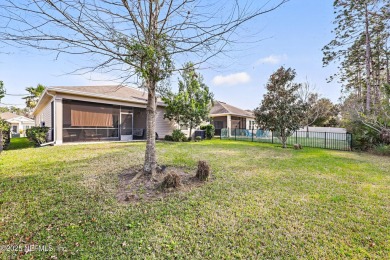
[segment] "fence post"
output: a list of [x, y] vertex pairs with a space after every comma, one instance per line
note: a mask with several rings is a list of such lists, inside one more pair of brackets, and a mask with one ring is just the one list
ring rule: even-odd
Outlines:
[[274, 142], [274, 138], [273, 131], [271, 131], [272, 135], [272, 145]]
[[352, 133], [348, 134], [350, 135], [350, 151], [352, 151], [353, 145], [353, 134]]
[[295, 143], [297, 144], [298, 143], [297, 140], [297, 130], [296, 133], [296, 139], [295, 137], [296, 141]]
[[235, 141], [236, 139], [236, 132], [237, 128], [235, 128]]
[[253, 141], [253, 130], [254, 130], [252, 126], [252, 143]]
[[327, 147], [327, 132], [325, 132], [325, 150]]
[[220, 140], [222, 140], [222, 133], [223, 129], [222, 127], [220, 134]]

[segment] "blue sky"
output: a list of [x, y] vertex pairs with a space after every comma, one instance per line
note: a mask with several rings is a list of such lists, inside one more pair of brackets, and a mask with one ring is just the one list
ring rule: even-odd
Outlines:
[[[340, 92], [340, 87], [337, 82], [327, 83], [326, 78], [336, 72], [336, 66], [322, 68], [322, 47], [332, 39], [333, 19], [334, 19], [332, 1], [306, 0], [292, 0], [280, 8], [246, 25], [245, 30], [255, 35], [249, 40], [263, 40], [250, 44], [238, 44], [234, 46], [234, 51], [217, 58], [211, 64], [205, 64], [201, 71], [206, 83], [214, 94], [215, 99], [246, 109], [253, 109], [258, 106], [265, 91], [265, 85], [270, 75], [281, 65], [294, 68], [297, 73], [296, 82], [308, 82], [315, 87], [322, 97], [330, 98], [333, 102], [337, 102]], [[46, 86], [73, 85], [101, 85], [113, 83], [108, 75], [96, 73], [87, 75], [71, 75], [67, 74], [78, 66], [79, 57], [71, 57], [61, 56], [56, 60], [55, 54], [28, 50], [9, 48], [3, 48], [2, 51], [8, 54], [0, 53], [0, 80], [3, 80], [8, 93], [13, 94], [23, 94], [26, 87], [35, 86], [40, 83]], [[11, 96], [6, 96], [1, 103], [24, 106], [23, 100], [19, 97]], [[171, 82], [172, 88], [176, 90], [177, 80], [175, 75]]]

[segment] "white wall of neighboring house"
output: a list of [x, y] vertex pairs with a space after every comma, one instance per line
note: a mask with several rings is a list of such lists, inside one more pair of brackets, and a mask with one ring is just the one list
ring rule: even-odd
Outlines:
[[35, 122], [31, 119], [21, 116], [19, 117], [18, 117], [7, 120], [11, 125], [11, 133], [14, 134], [20, 134], [21, 137], [24, 137], [27, 129], [31, 128], [31, 127], [35, 126]]
[[255, 119], [251, 118], [246, 118], [246, 129], [250, 129], [249, 130], [253, 128], [253, 129], [257, 129], [257, 124], [255, 123]]
[[[311, 132], [320, 132], [337, 133], [347, 133], [347, 130], [345, 128], [327, 127], [308, 127], [308, 131]], [[307, 131], [307, 129], [305, 126], [304, 128], [302, 128], [298, 131]]]

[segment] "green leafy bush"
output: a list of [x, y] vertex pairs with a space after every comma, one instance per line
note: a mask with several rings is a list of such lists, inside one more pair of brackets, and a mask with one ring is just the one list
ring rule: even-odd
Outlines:
[[215, 133], [215, 129], [214, 125], [210, 124], [206, 125], [204, 125], [200, 127], [201, 130], [205, 130], [206, 132], [206, 137], [207, 139], [211, 139], [213, 138]]
[[202, 140], [201, 136], [196, 136], [195, 139], [196, 142], [198, 142]]
[[165, 135], [164, 140], [167, 141], [173, 141], [173, 139], [171, 135]]
[[390, 156], [390, 145], [381, 144], [374, 147], [376, 148], [373, 149], [373, 153], [380, 155], [389, 156]]
[[180, 131], [182, 130], [176, 129], [172, 132], [172, 140], [176, 142], [180, 142], [186, 139], [187, 139], [184, 133], [182, 132]]
[[344, 122], [342, 126], [346, 128], [348, 132], [352, 133], [353, 138], [352, 139], [353, 149], [357, 150], [366, 151], [374, 149], [374, 147], [380, 144], [381, 142], [380, 136], [378, 132], [366, 126], [360, 122]]
[[45, 143], [47, 138], [47, 134], [49, 130], [49, 127], [31, 127], [31, 128], [26, 130], [26, 135], [29, 139], [30, 141], [34, 142], [36, 146], [38, 146], [43, 143]]
[[0, 153], [4, 148], [5, 150], [8, 146], [10, 142], [10, 124], [6, 121], [4, 119], [0, 119]]

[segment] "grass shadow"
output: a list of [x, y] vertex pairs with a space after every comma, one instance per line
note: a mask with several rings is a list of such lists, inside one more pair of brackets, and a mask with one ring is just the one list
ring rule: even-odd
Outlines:
[[10, 144], [7, 150], [18, 150], [23, 149], [30, 148], [34, 147], [34, 144], [27, 139], [29, 138], [23, 137], [19, 138], [11, 138]]

